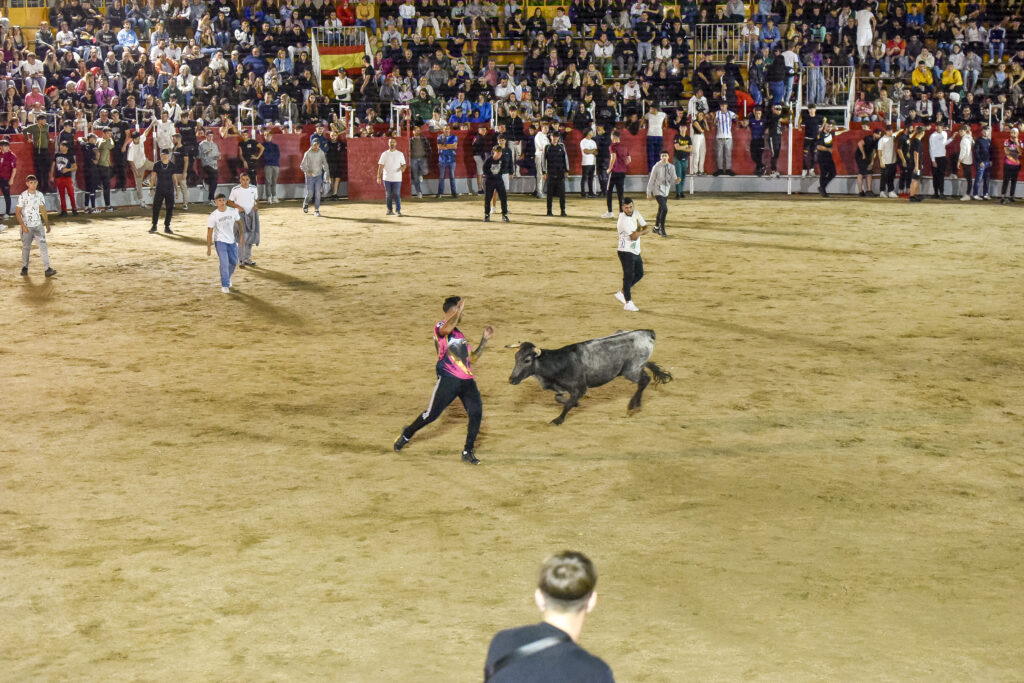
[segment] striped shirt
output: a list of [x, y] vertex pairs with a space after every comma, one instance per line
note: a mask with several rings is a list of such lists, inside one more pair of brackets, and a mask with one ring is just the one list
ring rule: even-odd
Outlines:
[[733, 122], [737, 117], [735, 113], [727, 109], [723, 110], [716, 111], [717, 138], [732, 138], [731, 131]]

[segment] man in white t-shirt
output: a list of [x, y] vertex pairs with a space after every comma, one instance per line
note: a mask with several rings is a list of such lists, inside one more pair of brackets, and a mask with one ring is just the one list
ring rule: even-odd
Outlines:
[[582, 175], [580, 189], [581, 198], [592, 198], [597, 197], [593, 190], [594, 181], [596, 166], [597, 143], [594, 139], [594, 134], [593, 129], [588, 129], [580, 142]]
[[544, 163], [544, 157], [545, 151], [550, 142], [548, 135], [549, 129], [549, 123], [542, 123], [540, 130], [534, 135], [534, 141], [536, 172], [536, 185], [535, 196], [539, 198], [544, 198], [545, 194], [542, 180]]
[[260, 245], [260, 221], [258, 211], [258, 192], [256, 186], [251, 184], [251, 178], [248, 171], [243, 170], [240, 175], [239, 184], [232, 189], [228, 197], [227, 206], [237, 210], [239, 231], [239, 266], [256, 266], [251, 257], [252, 247]]
[[645, 124], [647, 129], [646, 146], [648, 166], [648, 172], [652, 170], [655, 164], [659, 162], [661, 153], [663, 149], [663, 135], [664, 123], [667, 117], [656, 104], [652, 104], [645, 116]]
[[235, 241], [236, 227], [238, 220], [237, 211], [227, 206], [227, 199], [223, 193], [218, 193], [215, 200], [217, 208], [208, 216], [207, 256], [211, 256], [211, 247], [215, 246], [219, 259], [221, 283], [221, 291], [229, 294], [231, 285], [231, 277], [239, 261], [238, 245]]
[[945, 124], [940, 122], [936, 124], [935, 130], [929, 138], [928, 144], [932, 167], [933, 185], [933, 199], [945, 199], [944, 182], [947, 164], [946, 148], [949, 140]]
[[378, 163], [377, 184], [383, 184], [386, 192], [387, 215], [394, 215], [393, 204], [398, 217], [401, 217], [401, 187], [402, 177], [406, 167], [406, 159], [403, 152], [397, 150], [397, 140], [393, 137], [388, 139], [388, 149], [381, 154]]
[[618, 233], [618, 256], [623, 270], [623, 288], [615, 294], [615, 298], [624, 305], [624, 310], [635, 312], [639, 310], [631, 300], [631, 288], [644, 276], [642, 259], [640, 255], [639, 237], [651, 232], [644, 219], [634, 207], [632, 198], [623, 198], [622, 209], [619, 215], [617, 227]]
[[155, 124], [151, 123], [143, 132], [135, 131], [131, 133], [130, 139], [126, 139], [122, 149], [126, 152], [126, 157], [134, 177], [135, 186], [140, 206], [147, 206], [143, 192], [143, 187], [149, 185], [148, 176], [153, 172], [154, 164], [147, 158], [145, 144], [147, 136]]
[[27, 276], [30, 253], [33, 240], [37, 243], [42, 261], [45, 269], [45, 277], [51, 277], [57, 273], [50, 265], [46, 236], [51, 230], [49, 218], [45, 208], [45, 196], [37, 190], [38, 182], [35, 175], [29, 175], [26, 180], [27, 189], [19, 197], [16, 215], [21, 228], [23, 266], [21, 272], [21, 276]]

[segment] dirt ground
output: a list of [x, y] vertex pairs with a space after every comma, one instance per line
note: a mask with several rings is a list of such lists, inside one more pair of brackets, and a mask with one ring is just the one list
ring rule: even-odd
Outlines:
[[[512, 224], [481, 223], [478, 199], [406, 201], [406, 218], [386, 218], [380, 205], [332, 203], [316, 221], [290, 203], [265, 209], [256, 269], [235, 275], [236, 294], [219, 292], [215, 256], [205, 257], [205, 207], [174, 220], [179, 236], [147, 235], [144, 217], [58, 222], [50, 239], [56, 278], [46, 282], [34, 253], [30, 278], [18, 277], [20, 247], [15, 229], [0, 235], [0, 377], [4, 398], [0, 461], [0, 654], [6, 680], [478, 681], [492, 632], [539, 619], [531, 600], [536, 568], [548, 553], [567, 548], [584, 550], [597, 564], [599, 604], [586, 623], [581, 644], [610, 663], [620, 681], [745, 680], [1022, 680], [1024, 568], [1024, 323], [1024, 235], [1017, 207], [895, 200], [741, 199], [719, 196], [673, 202], [667, 239], [644, 237], [645, 278], [634, 290], [640, 314], [625, 313], [612, 297], [620, 279], [613, 220], [599, 220], [600, 202], [570, 200], [570, 219], [545, 220], [540, 202], [515, 198]], [[548, 424], [560, 407], [533, 380], [511, 387], [512, 353], [502, 345], [527, 339], [547, 349], [633, 327], [657, 331], [654, 360], [675, 375], [674, 383], [648, 389], [642, 412], [626, 416], [632, 385], [621, 379], [592, 391], [560, 428]], [[485, 323], [497, 327], [494, 343], [475, 367], [486, 408], [476, 468], [459, 462], [466, 417], [456, 406], [396, 456], [391, 441], [425, 407], [434, 383], [431, 331], [444, 296], [466, 296], [465, 332], [475, 343]]]

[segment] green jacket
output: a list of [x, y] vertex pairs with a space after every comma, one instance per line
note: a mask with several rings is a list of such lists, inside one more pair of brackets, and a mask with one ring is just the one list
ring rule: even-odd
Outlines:
[[49, 149], [49, 129], [47, 125], [37, 123], [24, 127], [22, 130], [23, 134], [31, 140], [35, 149]]

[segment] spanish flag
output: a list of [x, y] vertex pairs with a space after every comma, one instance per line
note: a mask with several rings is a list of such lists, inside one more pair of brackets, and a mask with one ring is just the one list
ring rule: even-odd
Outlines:
[[366, 52], [364, 46], [360, 45], [353, 46], [341, 46], [319, 47], [321, 77], [334, 77], [339, 70], [345, 70], [351, 75], [357, 75], [362, 67], [362, 60]]

